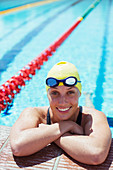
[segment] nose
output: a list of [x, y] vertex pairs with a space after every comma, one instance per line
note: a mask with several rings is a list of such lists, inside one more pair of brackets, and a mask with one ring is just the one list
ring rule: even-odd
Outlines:
[[59, 97], [59, 104], [63, 105], [67, 103], [68, 103], [66, 96], [63, 95]]

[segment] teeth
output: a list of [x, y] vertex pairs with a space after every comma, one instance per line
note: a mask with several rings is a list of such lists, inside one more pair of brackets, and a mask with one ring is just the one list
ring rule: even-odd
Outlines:
[[70, 108], [61, 109], [58, 108], [59, 111], [66, 111]]

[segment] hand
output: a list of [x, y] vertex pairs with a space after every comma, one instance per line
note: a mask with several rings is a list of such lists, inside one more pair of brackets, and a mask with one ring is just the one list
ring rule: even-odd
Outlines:
[[[77, 122], [71, 121], [62, 121], [55, 123], [58, 124], [60, 132], [61, 132], [61, 135], [67, 132], [69, 132], [73, 134], [76, 134], [83, 135], [83, 128], [76, 123]], [[47, 128], [49, 126], [50, 128], [50, 125], [45, 124], [41, 123], [40, 125], [39, 123], [39, 129], [41, 126], [42, 130], [43, 128]]]
[[74, 121], [73, 126], [70, 132], [73, 134], [77, 134], [81, 135], [85, 134], [83, 132], [83, 128], [76, 123]]
[[81, 135], [85, 134], [83, 132], [83, 128], [76, 123], [77, 122], [72, 122], [73, 125], [70, 131], [69, 132], [73, 134], [77, 134]]
[[59, 122], [59, 127], [62, 134], [66, 133], [67, 132], [71, 132], [69, 133], [82, 135], [85, 134], [83, 132], [83, 128], [76, 123], [77, 122], [71, 121], [63, 121]]
[[48, 126], [50, 126], [50, 125], [42, 123], [38, 125], [40, 126], [38, 127], [45, 128]]

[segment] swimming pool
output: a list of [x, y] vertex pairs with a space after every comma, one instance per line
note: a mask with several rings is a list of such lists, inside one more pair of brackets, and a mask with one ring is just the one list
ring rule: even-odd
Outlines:
[[[21, 93], [17, 95], [14, 101], [12, 108], [8, 112], [6, 116], [3, 112], [0, 116], [0, 125], [12, 126], [20, 114], [23, 109], [27, 107], [40, 106], [48, 105], [48, 101], [46, 95], [45, 85], [45, 81], [46, 75], [49, 69], [57, 62], [61, 60], [65, 60], [71, 62], [75, 64], [79, 71], [82, 82], [83, 89], [81, 90], [84, 92], [88, 92], [92, 94], [91, 99], [96, 109], [103, 111], [106, 115], [108, 119], [110, 127], [113, 132], [113, 110], [112, 106], [113, 100], [113, 87], [112, 89], [113, 81], [113, 71], [112, 67], [113, 61], [113, 30], [112, 32], [113, 24], [112, 20], [113, 14], [113, 4], [111, 0], [102, 0], [100, 3], [72, 33], [67, 39], [57, 50], [41, 68], [37, 73], [21, 92]], [[55, 1], [51, 3], [26, 9], [25, 10], [17, 11], [0, 16], [0, 85], [14, 75], [52, 43], [70, 27], [75, 21], [77, 17], [81, 16], [90, 4], [94, 2], [93, 0], [76, 1], [74, 0], [69, 1], [67, 0], [61, 0], [59, 1]], [[85, 96], [83, 92], [79, 102], [81, 106], [85, 104]]]

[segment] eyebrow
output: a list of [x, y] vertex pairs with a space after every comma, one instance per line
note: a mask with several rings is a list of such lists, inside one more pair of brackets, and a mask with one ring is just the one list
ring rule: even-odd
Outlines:
[[57, 89], [57, 87], [49, 87], [52, 89]]
[[[51, 87], [51, 89], [59, 89], [57, 88], [59, 86], [57, 86], [55, 87]], [[69, 86], [68, 90], [72, 89], [76, 86], [72, 87], [74, 86], [70, 87]]]
[[68, 89], [70, 89], [75, 88], [74, 84], [73, 86], [69, 86], [69, 88], [67, 85]]

